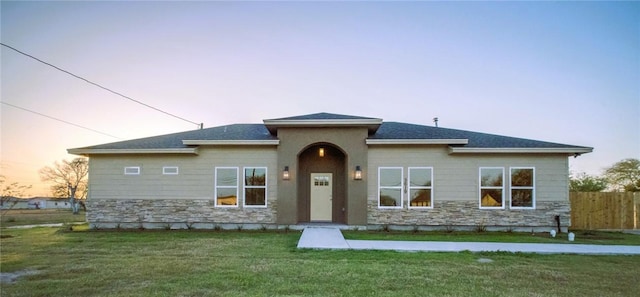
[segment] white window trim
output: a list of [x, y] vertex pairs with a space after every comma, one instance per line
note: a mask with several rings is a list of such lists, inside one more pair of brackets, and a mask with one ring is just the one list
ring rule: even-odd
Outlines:
[[[434, 182], [433, 178], [434, 174], [434, 170], [433, 167], [408, 167], [408, 172], [407, 185], [408, 189], [407, 193], [408, 207], [410, 209], [430, 209], [434, 208], [434, 201], [433, 197], [434, 187]], [[427, 186], [411, 186], [411, 169], [430, 169], [431, 176], [430, 177], [431, 182], [431, 186], [425, 187]], [[411, 189], [430, 189], [430, 206], [411, 206]]]
[[[128, 167], [124, 167], [124, 175], [140, 175], [141, 173], [141, 167], [139, 166], [126, 166]], [[130, 170], [135, 170], [135, 172], [130, 172]]]
[[[510, 167], [509, 170], [510, 175], [509, 176], [509, 183], [510, 187], [509, 192], [509, 205], [511, 209], [519, 209], [536, 210], [536, 172], [535, 167]], [[532, 189], [532, 207], [518, 207], [520, 206], [515, 207], [511, 205], [512, 199], [512, 191], [511, 190], [515, 189]], [[532, 169], [532, 186], [522, 187], [524, 186], [513, 186], [511, 179], [513, 169]]]
[[[505, 196], [505, 188], [506, 184], [505, 175], [505, 167], [480, 167], [478, 171], [478, 203], [480, 209], [505, 209], [506, 205]], [[501, 169], [502, 173], [502, 186], [500, 187], [482, 186], [482, 169]], [[500, 207], [496, 207], [482, 206], [482, 189], [501, 189], [502, 196], [501, 198], [502, 204]]]
[[[243, 207], [252, 208], [267, 208], [268, 202], [268, 168], [266, 167], [252, 166], [246, 166], [248, 167], [243, 167], [242, 173], [243, 187]], [[264, 169], [265, 171], [265, 185], [263, 186], [247, 186], [245, 183], [245, 171], [247, 168]], [[265, 192], [265, 204], [263, 205], [248, 205], [244, 202], [246, 202], [246, 193], [245, 189], [250, 189], [253, 188], [264, 188]]]
[[[379, 209], [402, 209], [404, 202], [404, 195], [405, 190], [404, 187], [405, 183], [404, 178], [404, 167], [378, 167], [378, 171], [377, 192], [377, 203]], [[380, 188], [391, 189], [400, 189], [401, 196], [399, 201], [401, 202], [399, 206], [382, 206], [380, 203]], [[393, 169], [400, 170], [401, 175], [400, 186], [390, 186], [380, 187], [380, 181], [381, 171], [385, 169]]]
[[[239, 192], [240, 187], [239, 184], [240, 179], [239, 174], [239, 167], [215, 167], [214, 184], [214, 207], [217, 208], [238, 208], [240, 204], [240, 201], [237, 201], [240, 199]], [[217, 181], [218, 169], [235, 169], [236, 171], [236, 185], [234, 186], [218, 186]], [[235, 188], [236, 190], [236, 205], [218, 205], [217, 201], [218, 197], [217, 193], [219, 188], [231, 189]]]
[[[178, 175], [179, 173], [179, 167], [177, 166], [164, 166], [163, 169], [163, 175]], [[168, 170], [175, 169], [175, 172], [170, 171], [166, 171]]]

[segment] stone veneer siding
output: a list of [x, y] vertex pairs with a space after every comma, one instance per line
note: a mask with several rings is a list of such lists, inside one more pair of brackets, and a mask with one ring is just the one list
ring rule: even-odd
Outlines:
[[213, 200], [208, 199], [196, 200], [174, 199], [161, 199], [157, 200], [139, 199], [124, 200], [120, 199], [87, 200], [87, 220], [93, 228], [165, 228], [180, 229], [193, 227], [210, 229], [223, 224], [275, 224], [276, 220], [275, 202], [269, 202], [269, 208], [259, 208], [238, 206], [238, 208], [215, 208]]
[[570, 225], [570, 202], [536, 202], [536, 209], [479, 209], [477, 201], [436, 201], [434, 208], [430, 209], [409, 209], [405, 204], [403, 209], [379, 209], [376, 201], [368, 200], [368, 224], [374, 228], [378, 226], [435, 226], [454, 229], [475, 229], [479, 227], [485, 227], [489, 230], [494, 229], [509, 229], [522, 231], [555, 229], [557, 225], [554, 217], [559, 214], [562, 230], [566, 231]]

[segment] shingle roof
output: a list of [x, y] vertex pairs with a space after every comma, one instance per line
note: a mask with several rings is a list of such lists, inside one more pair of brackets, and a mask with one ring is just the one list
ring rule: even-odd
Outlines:
[[235, 124], [210, 128], [150, 137], [86, 147], [82, 149], [164, 149], [185, 148], [189, 146], [183, 144], [183, 140], [278, 140], [275, 136], [271, 135], [263, 124]]
[[[382, 122], [376, 130], [371, 132], [367, 141], [406, 140], [467, 140], [447, 142], [451, 148], [474, 149], [553, 149], [570, 150], [575, 149], [579, 152], [589, 152], [592, 148], [520, 138], [453, 129], [396, 122]], [[139, 150], [170, 149], [183, 149], [194, 147], [183, 144], [183, 140], [218, 141], [277, 141], [278, 137], [271, 133], [266, 124], [234, 124], [229, 125], [151, 137], [92, 146], [70, 150]], [[347, 120], [377, 120], [379, 119], [324, 113], [313, 114], [272, 120], [267, 121], [301, 121], [334, 120], [338, 121]]]
[[395, 122], [383, 122], [377, 132], [369, 137], [369, 139], [468, 139], [468, 144], [461, 146], [471, 148], [576, 148], [579, 146], [568, 145], [535, 140], [504, 136], [476, 132], [461, 130], [419, 125]]
[[336, 114], [328, 113], [322, 112], [324, 113], [319, 113], [304, 115], [290, 117], [274, 119], [267, 120], [270, 121], [286, 121], [309, 120], [375, 120], [376, 118], [347, 115]]

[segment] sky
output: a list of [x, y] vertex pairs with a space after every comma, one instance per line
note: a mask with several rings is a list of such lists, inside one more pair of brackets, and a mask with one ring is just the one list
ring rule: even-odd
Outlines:
[[[178, 119], [128, 100], [2, 46], [0, 50], [1, 72], [0, 137], [0, 172], [8, 181], [34, 186], [27, 195], [49, 195], [48, 185], [41, 183], [38, 170], [59, 160], [75, 158], [66, 149], [197, 129], [197, 122], [209, 127], [238, 123], [259, 123], [268, 119], [324, 112], [368, 117], [430, 126], [435, 116], [443, 127], [592, 147], [595, 152], [570, 159], [570, 171], [600, 174], [603, 169], [625, 158], [640, 158], [640, 2], [366, 2], [229, 2], [225, 1], [207, 2], [48, 2], [2, 1], [0, 5], [0, 38], [3, 43], [129, 97], [187, 120]], [[92, 130], [85, 129], [48, 118], [60, 119]]]

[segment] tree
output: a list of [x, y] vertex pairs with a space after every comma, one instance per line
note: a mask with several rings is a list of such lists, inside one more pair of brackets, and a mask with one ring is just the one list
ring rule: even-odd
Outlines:
[[68, 197], [74, 214], [78, 213], [79, 202], [76, 199], [76, 195], [80, 194], [80, 199], [85, 199], [87, 194], [88, 186], [88, 159], [79, 157], [70, 161], [66, 160], [62, 160], [60, 163], [56, 161], [52, 167], [47, 166], [41, 169], [39, 173], [42, 181], [53, 183], [51, 187], [52, 193], [55, 197]]
[[593, 176], [587, 174], [583, 172], [576, 175], [571, 174], [570, 179], [570, 183], [569, 187], [571, 192], [600, 192], [606, 189], [608, 185], [607, 179], [603, 177]]
[[622, 191], [635, 192], [640, 191], [640, 160], [638, 159], [629, 158], [618, 162], [605, 170], [604, 175], [607, 179], [613, 189], [617, 191]]
[[12, 199], [24, 196], [26, 190], [30, 189], [32, 187], [31, 185], [25, 186], [27, 185], [22, 185], [16, 182], [7, 184], [5, 176], [0, 175], [0, 206], [6, 210], [11, 209], [18, 202]]

